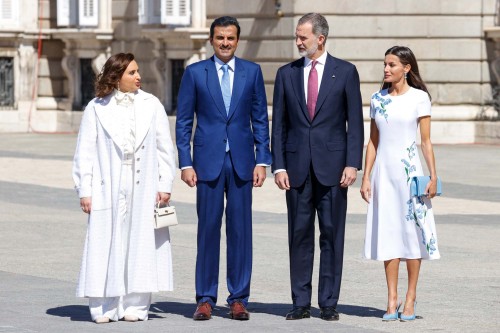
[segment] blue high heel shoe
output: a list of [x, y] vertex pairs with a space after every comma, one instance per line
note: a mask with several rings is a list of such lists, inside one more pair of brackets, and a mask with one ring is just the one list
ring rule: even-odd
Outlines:
[[384, 314], [382, 318], [383, 321], [396, 321], [398, 318], [399, 314], [399, 310], [401, 306], [402, 303], [400, 301], [396, 308], [395, 313], [387, 314], [389, 313]]
[[407, 316], [402, 313], [401, 313], [400, 317], [400, 321], [412, 321], [416, 319], [416, 306], [417, 302], [415, 300], [414, 305], [414, 313], [411, 315]]

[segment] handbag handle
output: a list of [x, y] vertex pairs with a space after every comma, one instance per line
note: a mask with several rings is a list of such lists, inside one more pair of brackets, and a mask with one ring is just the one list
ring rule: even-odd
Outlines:
[[[159, 200], [156, 204], [156, 208], [160, 208], [160, 202]], [[170, 202], [168, 202], [165, 207], [170, 207]]]

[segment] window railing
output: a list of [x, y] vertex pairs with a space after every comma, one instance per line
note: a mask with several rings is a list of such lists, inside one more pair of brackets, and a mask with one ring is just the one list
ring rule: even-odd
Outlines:
[[15, 101], [14, 98], [14, 81], [13, 62], [13, 58], [9, 57], [0, 57], [0, 107], [4, 108], [13, 106]]

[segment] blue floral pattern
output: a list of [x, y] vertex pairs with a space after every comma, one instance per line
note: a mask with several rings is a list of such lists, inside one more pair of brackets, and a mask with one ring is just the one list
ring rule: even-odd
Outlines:
[[[436, 243], [434, 235], [431, 233], [430, 237], [427, 237], [426, 228], [427, 207], [422, 197], [413, 197], [408, 200], [407, 203], [408, 208], [406, 216], [406, 221], [414, 222], [416, 226], [420, 230], [423, 244], [431, 256], [436, 249]], [[416, 171], [416, 166], [403, 158], [401, 161], [403, 162], [407, 179], [408, 184], [411, 178], [411, 173]], [[407, 156], [410, 161], [416, 155], [417, 149], [415, 140], [410, 146], [406, 148]]]
[[432, 260], [441, 258], [432, 204], [428, 197], [415, 198], [410, 195], [410, 184], [413, 176], [422, 175], [424, 171], [420, 159], [417, 142], [418, 126], [418, 118], [421, 113], [430, 114], [430, 102], [427, 93], [411, 87], [408, 92], [403, 95], [396, 97], [389, 94], [387, 89], [380, 90], [372, 95], [370, 101], [370, 117], [377, 127], [379, 133], [376, 159], [373, 166], [371, 183], [373, 192], [368, 209], [364, 254], [366, 258], [377, 260], [388, 260], [394, 258], [414, 259], [419, 258]]
[[416, 171], [416, 167], [414, 164], [410, 164], [406, 159], [401, 159], [401, 162], [403, 162], [405, 170], [405, 171], [407, 178], [407, 183], [409, 183], [411, 178], [410, 174], [415, 171]]
[[387, 110], [386, 110], [385, 106], [391, 103], [393, 101], [389, 98], [383, 98], [380, 93], [377, 93], [373, 95], [372, 99], [373, 99], [378, 102], [379, 105], [374, 107], [375, 112], [383, 116], [386, 121], [387, 122], [388, 122], [387, 118], [388, 118]]
[[[407, 200], [408, 211], [406, 217], [406, 221], [414, 222], [416, 226], [420, 230], [421, 234], [421, 240], [427, 251], [431, 256], [436, 250], [436, 241], [435, 236], [426, 225], [427, 207], [424, 202], [422, 197], [415, 197]], [[430, 236], [426, 233], [426, 229], [428, 229]]]
[[408, 157], [410, 160], [415, 156], [416, 152], [416, 142], [414, 141], [411, 146], [407, 148], [408, 156]]

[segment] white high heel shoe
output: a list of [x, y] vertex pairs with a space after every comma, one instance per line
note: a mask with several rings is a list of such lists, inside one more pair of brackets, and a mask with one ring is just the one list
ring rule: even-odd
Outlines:
[[125, 315], [124, 318], [125, 321], [130, 322], [137, 322], [139, 320], [138, 316], [132, 315]]
[[110, 322], [110, 318], [103, 316], [101, 317], [97, 317], [99, 318], [95, 319], [95, 323], [99, 324], [108, 323]]

